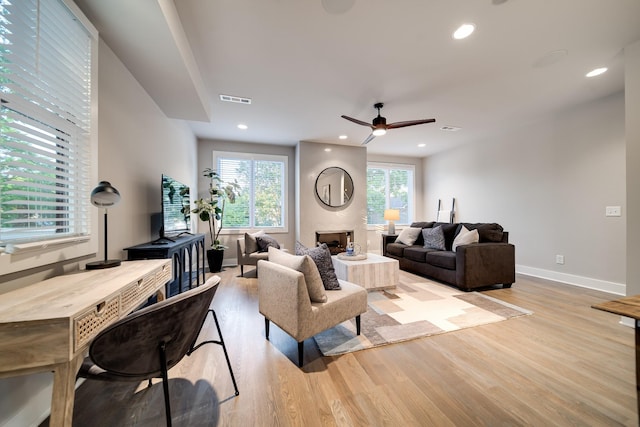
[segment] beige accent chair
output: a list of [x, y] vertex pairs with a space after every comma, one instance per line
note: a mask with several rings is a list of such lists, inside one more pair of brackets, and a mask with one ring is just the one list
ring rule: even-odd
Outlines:
[[241, 276], [245, 275], [244, 274], [244, 265], [250, 265], [257, 266], [258, 260], [268, 260], [268, 252], [260, 252], [246, 253], [245, 242], [245, 238], [243, 237], [238, 239], [237, 240], [237, 258], [238, 264], [241, 269]]
[[339, 280], [342, 289], [326, 291], [327, 301], [323, 303], [311, 302], [303, 273], [269, 261], [262, 260], [256, 265], [259, 273], [258, 280], [259, 311], [265, 318], [265, 337], [269, 340], [269, 328], [270, 322], [274, 323], [298, 342], [298, 366], [303, 366], [303, 358], [304, 340], [354, 317], [356, 321], [357, 334], [360, 335], [360, 315], [367, 311], [367, 291], [362, 287], [346, 281]]

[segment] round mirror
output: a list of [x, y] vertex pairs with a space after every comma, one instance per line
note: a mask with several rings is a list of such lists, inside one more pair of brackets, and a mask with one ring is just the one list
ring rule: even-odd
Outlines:
[[339, 167], [330, 167], [325, 169], [321, 172], [316, 180], [315, 188], [317, 196], [322, 203], [331, 207], [339, 207], [343, 206], [349, 202], [353, 195], [354, 188], [352, 179], [348, 172]]

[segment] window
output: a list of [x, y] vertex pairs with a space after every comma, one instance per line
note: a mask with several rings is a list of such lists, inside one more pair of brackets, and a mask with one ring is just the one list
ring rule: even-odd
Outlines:
[[249, 229], [253, 228], [268, 229], [285, 229], [287, 214], [287, 156], [282, 156], [219, 152], [214, 152], [213, 167], [219, 174], [223, 182], [237, 182], [240, 187], [240, 195], [233, 204], [225, 204], [224, 225], [226, 229]]
[[404, 224], [408, 224], [413, 221], [414, 211], [414, 165], [374, 163], [369, 163], [367, 169], [367, 219], [369, 225], [380, 225], [385, 224], [384, 215], [384, 210], [392, 208], [400, 210], [400, 219], [397, 223]]
[[1, 99], [0, 114], [0, 247], [7, 249], [8, 245], [67, 239], [89, 238], [91, 231], [89, 195], [95, 174], [91, 166], [92, 148], [95, 138], [92, 134], [93, 106], [96, 98], [92, 86], [97, 70], [92, 54], [97, 45], [97, 33], [73, 3], [67, 4], [60, 0], [2, 0], [0, 4], [0, 95]]

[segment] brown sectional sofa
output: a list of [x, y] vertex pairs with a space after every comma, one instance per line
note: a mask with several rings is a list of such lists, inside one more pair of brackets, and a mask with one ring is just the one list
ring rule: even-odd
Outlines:
[[[421, 232], [414, 245], [408, 246], [402, 243], [395, 243], [396, 236], [383, 236], [383, 255], [399, 260], [400, 269], [438, 280], [457, 287], [466, 291], [498, 284], [502, 284], [504, 288], [509, 288], [515, 280], [515, 246], [508, 242], [508, 235], [499, 224], [491, 223], [460, 223], [456, 224], [429, 222], [415, 222], [410, 227], [425, 229], [442, 225], [446, 250], [437, 250], [424, 247], [424, 240]], [[451, 251], [453, 242], [463, 225], [469, 230], [478, 229], [479, 242], [456, 247], [456, 252]]]

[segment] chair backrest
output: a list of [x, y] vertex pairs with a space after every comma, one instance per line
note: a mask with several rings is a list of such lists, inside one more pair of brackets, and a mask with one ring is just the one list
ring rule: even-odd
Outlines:
[[189, 350], [196, 339], [219, 284], [221, 277], [213, 276], [203, 285], [167, 299], [133, 313], [103, 330], [92, 342], [89, 352], [94, 363], [104, 369], [124, 376], [152, 378], [161, 375], [161, 365], [158, 355], [159, 344], [164, 342], [166, 347], [167, 370], [179, 362]]

